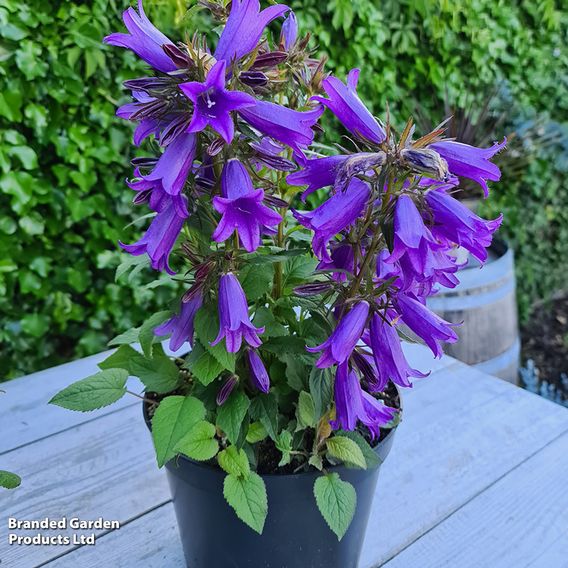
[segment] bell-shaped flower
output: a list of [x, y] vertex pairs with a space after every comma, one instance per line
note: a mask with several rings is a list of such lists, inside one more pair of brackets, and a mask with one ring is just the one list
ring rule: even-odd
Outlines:
[[262, 345], [258, 335], [264, 333], [264, 327], [256, 328], [252, 323], [249, 316], [246, 296], [237, 278], [231, 271], [221, 277], [219, 285], [218, 304], [218, 309], [220, 325], [219, 334], [210, 346], [216, 346], [221, 340], [225, 338], [227, 351], [234, 353], [239, 351], [243, 338], [250, 346], [255, 348]]
[[294, 12], [291, 10], [288, 16], [282, 25], [280, 40], [280, 44], [288, 51], [293, 47], [297, 40], [298, 34], [298, 24], [296, 16]]
[[247, 353], [252, 383], [258, 390], [264, 393], [268, 393], [270, 388], [270, 378], [263, 362], [255, 349], [249, 349]]
[[380, 392], [385, 388], [389, 380], [402, 387], [411, 387], [412, 383], [409, 379], [412, 377], [425, 377], [426, 375], [417, 370], [411, 368], [406, 360], [402, 350], [401, 341], [394, 325], [384, 320], [379, 314], [375, 313], [372, 317], [369, 332], [368, 341], [372, 350], [377, 372], [377, 381], [373, 384], [373, 388]]
[[171, 198], [180, 216], [187, 215], [187, 210], [185, 200], [182, 195], [182, 191], [193, 164], [196, 148], [196, 135], [185, 133], [180, 135], [168, 145], [166, 149], [151, 172], [146, 175], [141, 175], [139, 180], [127, 184], [136, 191], [157, 191], [158, 195], [165, 193]]
[[359, 421], [369, 428], [374, 440], [379, 436], [381, 427], [389, 423], [395, 416], [397, 411], [393, 408], [388, 407], [371, 395], [363, 390], [356, 373], [350, 369], [348, 363], [346, 362], [337, 367], [334, 389], [334, 397], [336, 409], [336, 420], [329, 422], [333, 429], [355, 430]]
[[328, 77], [322, 82], [323, 88], [329, 98], [318, 96], [312, 98], [320, 102], [330, 109], [345, 127], [354, 135], [380, 145], [385, 140], [386, 136], [384, 129], [373, 116], [361, 100], [356, 91], [360, 70], [354, 68], [348, 73], [347, 84], [342, 83], [337, 77]]
[[339, 169], [351, 156], [346, 155], [337, 155], [328, 157], [308, 160], [302, 160], [300, 156], [299, 162], [304, 168], [287, 176], [287, 183], [295, 186], [308, 185], [307, 189], [301, 194], [301, 199], [305, 202], [306, 197], [315, 191], [323, 187], [334, 185]]
[[394, 236], [392, 253], [384, 262], [391, 263], [399, 261], [405, 280], [416, 278], [419, 280], [425, 276], [431, 275], [438, 266], [437, 259], [433, 253], [442, 249], [443, 245], [436, 241], [430, 230], [426, 227], [418, 210], [412, 198], [408, 194], [403, 194], [397, 199], [394, 216]]
[[220, 135], [226, 143], [231, 143], [234, 136], [234, 124], [231, 112], [255, 105], [255, 98], [243, 92], [225, 89], [225, 75], [226, 65], [225, 61], [217, 61], [208, 73], [204, 83], [196, 82], [186, 82], [179, 85], [181, 91], [194, 103], [192, 119], [189, 125], [188, 132], [199, 132], [205, 129], [208, 125]]
[[354, 249], [352, 245], [346, 241], [338, 243], [336, 246], [331, 245], [331, 260], [327, 261], [327, 260], [320, 261], [316, 269], [321, 271], [326, 270], [333, 270], [332, 277], [335, 280], [339, 282], [343, 282], [347, 280], [348, 274], [353, 274], [355, 269], [355, 262]]
[[187, 216], [180, 215], [173, 201], [164, 202], [163, 207], [152, 220], [149, 228], [140, 240], [130, 245], [120, 243], [121, 247], [132, 255], [137, 256], [146, 253], [149, 257], [153, 268], [160, 271], [164, 270], [170, 274], [176, 274], [169, 265], [169, 256], [180, 233]]
[[340, 364], [348, 360], [355, 346], [360, 339], [366, 324], [369, 310], [369, 304], [365, 301], [361, 301], [353, 306], [350, 311], [341, 318], [336, 327], [328, 339], [323, 343], [318, 346], [312, 348], [306, 347], [307, 351], [314, 353], [323, 351], [315, 366], [319, 368], [326, 368], [336, 364]]
[[222, 214], [222, 218], [212, 236], [213, 240], [224, 243], [236, 230], [243, 247], [249, 252], [253, 252], [261, 245], [261, 232], [273, 232], [272, 227], [276, 226], [282, 220], [281, 216], [263, 204], [264, 194], [263, 189], [254, 189], [251, 179], [244, 165], [238, 159], [231, 159], [224, 166], [221, 182], [222, 197], [214, 197], [213, 202], [214, 208]]
[[166, 73], [176, 70], [176, 65], [166, 54], [162, 48], [163, 45], [173, 44], [173, 42], [153, 25], [147, 17], [143, 8], [142, 0], [138, 0], [139, 14], [131, 7], [126, 10], [123, 14], [123, 20], [129, 34], [121, 33], [114, 33], [104, 38], [104, 43], [129, 49], [137, 55], [156, 70]]
[[214, 55], [216, 60], [224, 60], [230, 63], [235, 59], [239, 59], [255, 49], [267, 25], [275, 19], [283, 15], [290, 9], [286, 6], [279, 4], [268, 7], [260, 12], [260, 0], [233, 0], [231, 4], [231, 11], [216, 48]]
[[197, 313], [202, 305], [203, 299], [201, 294], [196, 294], [187, 302], [181, 302], [179, 313], [174, 316], [154, 329], [155, 336], [165, 336], [171, 334], [169, 346], [172, 351], [177, 351], [187, 340], [191, 346], [193, 346], [194, 326], [194, 320]]
[[440, 342], [455, 343], [458, 339], [457, 335], [451, 327], [459, 324], [450, 323], [431, 311], [422, 303], [406, 294], [398, 294], [395, 304], [397, 310], [401, 315], [402, 320], [413, 332], [424, 340], [435, 356], [439, 358], [443, 355], [443, 351]]
[[486, 261], [488, 254], [486, 249], [491, 245], [493, 233], [499, 228], [502, 221], [502, 215], [493, 220], [485, 220], [478, 216], [460, 202], [441, 190], [431, 190], [426, 193], [426, 201], [430, 208], [434, 222], [432, 229], [433, 234], [444, 238], [465, 248], [482, 263]]
[[321, 260], [332, 261], [327, 247], [328, 243], [340, 232], [350, 227], [359, 217], [366, 206], [370, 196], [370, 190], [367, 184], [354, 177], [345, 191], [337, 192], [321, 205], [311, 212], [301, 212], [294, 210], [292, 212], [297, 221], [314, 232], [312, 247], [314, 254]]
[[506, 137], [501, 143], [497, 143], [488, 148], [479, 148], [455, 141], [449, 141], [445, 140], [431, 144], [429, 148], [434, 150], [444, 158], [447, 163], [449, 171], [454, 175], [464, 177], [472, 180], [479, 184], [483, 190], [486, 198], [489, 194], [489, 190], [487, 184], [487, 180], [494, 181], [498, 181], [501, 176], [500, 169], [489, 160], [506, 146]]
[[274, 103], [258, 100], [254, 106], [245, 108], [239, 112], [240, 116], [254, 128], [263, 134], [271, 137], [295, 150], [299, 154], [303, 155], [303, 150], [312, 144], [314, 136], [312, 128], [317, 122], [325, 107], [320, 105], [309, 111], [297, 111]]

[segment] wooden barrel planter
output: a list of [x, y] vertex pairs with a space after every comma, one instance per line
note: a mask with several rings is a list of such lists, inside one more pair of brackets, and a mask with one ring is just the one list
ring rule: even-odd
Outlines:
[[428, 299], [428, 306], [447, 321], [464, 323], [455, 329], [460, 339], [458, 343], [444, 346], [446, 353], [488, 374], [494, 375], [516, 384], [518, 379], [520, 341], [518, 325], [513, 251], [503, 241], [495, 241], [490, 250], [490, 258], [482, 270], [476, 261], [470, 261], [459, 273], [460, 284], [452, 290], [446, 289]]

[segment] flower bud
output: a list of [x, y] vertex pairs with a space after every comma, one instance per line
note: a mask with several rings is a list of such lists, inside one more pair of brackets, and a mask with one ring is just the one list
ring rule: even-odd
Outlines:
[[237, 384], [238, 384], [238, 377], [235, 375], [231, 375], [225, 382], [219, 391], [216, 398], [216, 402], [218, 406], [222, 406], [227, 400]]
[[280, 39], [280, 45], [284, 47], [287, 50], [291, 50], [290, 49], [296, 42], [298, 35], [298, 26], [296, 17], [294, 12], [292, 10], [289, 15], [285, 20], [282, 26], [281, 34]]
[[427, 148], [423, 149], [404, 148], [400, 153], [403, 163], [412, 170], [419, 173], [424, 173], [434, 177], [437, 180], [445, 181], [449, 178], [448, 163], [435, 151]]

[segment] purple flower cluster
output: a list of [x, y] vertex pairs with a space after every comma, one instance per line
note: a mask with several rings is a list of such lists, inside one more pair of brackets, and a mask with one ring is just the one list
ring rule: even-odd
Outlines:
[[[442, 345], [458, 339], [453, 325], [428, 310], [425, 299], [442, 287], [456, 287], [460, 278], [456, 250], [460, 246], [483, 263], [493, 236], [503, 219], [483, 220], [452, 196], [460, 178], [472, 179], [488, 194], [488, 181], [499, 181], [500, 171], [491, 160], [507, 141], [482, 149], [443, 138], [441, 129], [414, 141], [411, 121], [398, 139], [393, 128], [374, 117], [357, 93], [359, 69], [352, 69], [345, 82], [323, 74], [323, 64], [311, 57], [306, 38], [300, 38], [296, 16], [287, 6], [276, 4], [261, 10], [259, 0], [232, 0], [229, 13], [216, 5], [226, 23], [214, 50], [197, 34], [189, 44], [174, 43], [152, 25], [139, 0], [137, 12], [131, 7], [122, 16], [128, 32], [110, 34], [104, 41], [133, 51], [153, 69], [152, 75], [126, 81], [134, 100], [118, 109], [117, 116], [135, 123], [134, 142], [137, 146], [152, 135], [161, 149], [158, 157], [135, 158], [133, 179], [126, 182], [135, 193], [134, 204], [147, 203], [153, 217], [145, 234], [134, 244], [120, 244], [130, 255], [147, 255], [153, 269], [175, 274], [169, 259], [185, 258], [192, 265], [181, 278], [191, 283], [176, 314], [154, 330], [157, 336], [171, 335], [170, 346], [174, 350], [194, 341], [194, 319], [201, 307], [216, 302], [220, 329], [208, 349], [223, 345], [228, 353], [237, 354], [239, 372], [248, 372], [250, 381], [242, 383], [236, 373], [224, 378], [216, 400], [221, 406], [238, 385], [248, 384], [264, 395], [271, 387], [263, 327], [254, 325], [255, 310], [278, 304], [283, 294], [281, 257], [277, 257], [271, 303], [253, 304], [247, 298], [238, 273], [247, 263], [291, 253], [286, 244], [287, 231], [309, 230], [312, 252], [318, 262], [316, 272], [305, 277], [297, 295], [325, 294], [332, 313], [321, 317], [333, 327], [327, 338], [318, 346], [306, 346], [320, 369], [335, 367], [335, 428], [352, 430], [363, 424], [374, 439], [396, 413], [379, 399], [389, 383], [410, 388], [413, 379], [427, 376], [408, 365], [398, 331], [403, 324], [424, 341], [437, 358], [442, 355]], [[343, 147], [338, 155], [318, 156], [311, 148], [321, 115], [328, 109], [348, 132], [353, 152]], [[277, 47], [273, 48], [263, 36], [266, 26], [280, 17], [283, 21]], [[305, 210], [307, 196], [328, 187], [330, 191], [313, 210]], [[293, 321], [282, 333], [292, 335], [296, 329]], [[305, 188], [295, 203], [296, 185]], [[302, 88], [288, 88], [289, 81], [297, 81]]]

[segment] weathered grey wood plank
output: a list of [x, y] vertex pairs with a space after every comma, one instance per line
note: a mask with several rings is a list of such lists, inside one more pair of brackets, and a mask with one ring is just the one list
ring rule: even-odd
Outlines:
[[401, 425], [390, 456], [382, 467], [364, 547], [362, 566], [371, 567], [387, 561], [495, 481], [562, 433], [568, 431], [568, 413], [566, 409], [504, 382], [459, 365], [437, 373], [419, 389], [405, 399], [405, 420]]
[[501, 479], [454, 514], [411, 545], [387, 564], [385, 568], [474, 568], [488, 566], [492, 568], [526, 568], [530, 566], [557, 568], [568, 565], [568, 485], [565, 480], [568, 469], [568, 435], [563, 435]]
[[186, 568], [182, 547], [178, 532], [173, 505], [169, 503], [148, 513], [116, 531], [111, 532], [97, 539], [96, 546], [84, 546], [49, 563], [47, 568], [69, 568], [93, 566], [100, 566], [100, 559], [104, 559], [104, 565], [115, 568], [130, 568], [134, 567], [153, 568]]
[[[390, 558], [462, 506], [466, 502], [563, 432], [568, 430], [568, 411], [560, 407], [496, 379], [482, 375], [459, 363], [439, 371], [405, 397], [405, 418], [397, 435], [392, 453], [383, 467], [362, 558], [362, 567], [374, 566]], [[149, 546], [143, 544], [148, 536], [142, 531], [128, 531], [116, 533], [130, 536], [117, 538], [116, 547], [127, 546], [129, 556], [133, 547], [146, 555]], [[96, 475], [102, 487], [109, 481], [105, 478], [113, 471], [109, 466]], [[132, 566], [145, 565], [141, 556], [130, 556]], [[148, 458], [146, 476], [151, 477], [155, 467], [152, 459]], [[126, 473], [121, 480], [123, 493], [130, 491]], [[96, 510], [96, 516], [102, 513], [93, 502], [88, 510]], [[101, 426], [109, 420], [109, 416], [99, 419]], [[138, 514], [143, 513], [148, 505], [144, 503]], [[127, 473], [128, 463], [120, 465]]]
[[2, 491], [0, 511], [0, 557], [2, 564], [14, 568], [30, 568], [55, 557], [70, 547], [62, 546], [9, 546], [7, 539], [7, 515], [20, 519], [78, 517], [86, 520], [102, 518], [125, 522], [167, 501], [170, 497], [165, 476], [157, 467], [151, 440], [141, 417], [141, 406], [139, 404], [80, 425], [6, 454], [2, 458], [2, 467], [18, 472], [23, 478], [22, 486], [15, 491]]
[[[127, 395], [113, 406], [89, 413], [71, 412], [55, 406], [48, 405], [48, 401], [59, 391], [74, 382], [95, 373], [99, 370], [97, 365], [115, 350], [110, 350], [86, 358], [68, 363], [3, 383], [1, 389], [7, 392], [0, 394], [0, 432], [10, 433], [0, 437], [0, 454], [42, 438], [114, 411], [119, 408], [135, 404], [136, 398]], [[128, 387], [137, 392], [141, 391], [141, 384], [135, 379], [130, 379]], [[187, 353], [187, 348], [182, 348], [176, 354]], [[165, 344], [166, 352], [171, 353]]]

